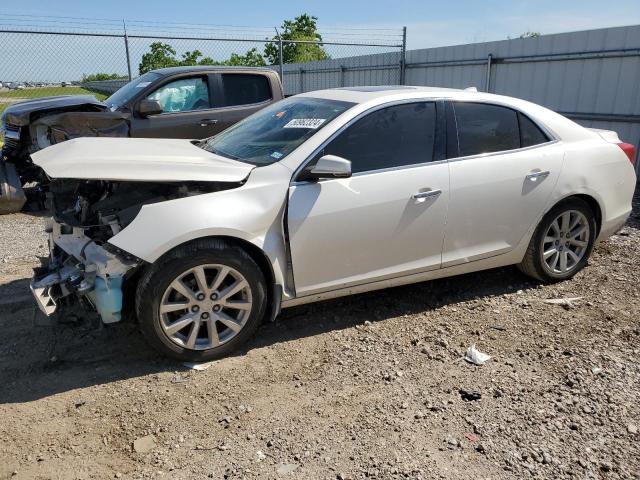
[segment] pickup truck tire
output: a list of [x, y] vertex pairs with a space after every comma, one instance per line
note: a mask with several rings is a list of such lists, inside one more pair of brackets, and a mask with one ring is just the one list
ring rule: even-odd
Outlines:
[[226, 356], [248, 340], [254, 332], [264, 316], [267, 302], [265, 278], [259, 266], [244, 250], [221, 239], [201, 239], [179, 247], [162, 257], [145, 271], [139, 281], [136, 293], [136, 311], [142, 332], [150, 344], [162, 353], [182, 361], [203, 362]]

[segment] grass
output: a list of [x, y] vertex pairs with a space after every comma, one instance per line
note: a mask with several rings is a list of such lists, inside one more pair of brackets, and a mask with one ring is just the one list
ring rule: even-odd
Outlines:
[[[107, 95], [91, 91], [81, 87], [72, 86], [70, 87], [53, 87], [27, 88], [19, 90], [0, 91], [0, 116], [8, 106], [17, 101], [53, 96], [64, 95], [93, 95], [99, 100], [107, 99]], [[3, 143], [3, 138], [0, 134], [0, 148]]]
[[51, 87], [31, 88], [27, 88], [20, 90], [11, 90], [3, 92], [0, 92], [0, 97], [7, 98], [18, 98], [22, 99], [29, 98], [38, 98], [50, 96], [65, 95], [76, 95], [85, 94], [96, 95], [99, 99], [103, 99], [107, 97], [106, 95], [96, 93], [81, 87], [71, 86], [69, 87]]

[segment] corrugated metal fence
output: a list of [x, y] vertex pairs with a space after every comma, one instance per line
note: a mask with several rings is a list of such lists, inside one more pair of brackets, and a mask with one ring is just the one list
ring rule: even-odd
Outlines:
[[298, 64], [284, 64], [284, 81], [286, 94], [291, 94], [318, 89], [344, 86], [400, 84], [404, 75], [406, 85], [423, 85], [460, 88], [475, 86], [480, 90], [522, 98], [545, 106], [561, 113], [588, 127], [616, 130], [622, 140], [635, 144], [640, 151], [640, 25], [541, 36], [537, 38], [518, 39], [407, 51], [404, 70], [398, 68], [402, 61], [401, 51], [391, 60], [390, 54], [361, 56]]

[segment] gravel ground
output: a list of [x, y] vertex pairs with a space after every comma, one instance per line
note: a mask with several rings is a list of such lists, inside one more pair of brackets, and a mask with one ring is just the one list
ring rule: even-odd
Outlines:
[[[30, 268], [45, 250], [40, 218], [26, 215], [0, 216], [0, 383], [0, 478], [315, 478], [339, 479], [374, 478], [640, 478], [640, 269], [640, 196], [633, 215], [622, 232], [597, 247], [587, 268], [570, 281], [545, 287], [525, 278], [514, 268], [497, 269], [286, 310], [275, 324], [264, 325], [244, 352], [211, 364], [205, 371], [194, 371], [159, 356], [146, 346], [133, 324], [122, 324], [106, 328], [34, 326], [33, 303], [25, 295]], [[484, 366], [474, 366], [460, 359], [471, 344], [493, 357]], [[546, 303], [546, 299], [582, 297], [565, 305]]]

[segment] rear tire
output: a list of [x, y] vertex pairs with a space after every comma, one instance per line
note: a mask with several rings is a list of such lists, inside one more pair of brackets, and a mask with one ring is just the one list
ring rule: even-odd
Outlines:
[[523, 260], [517, 267], [527, 275], [543, 282], [549, 283], [561, 281], [571, 278], [585, 266], [592, 251], [596, 237], [597, 227], [595, 216], [590, 206], [584, 201], [578, 198], [570, 198], [553, 207], [542, 219], [533, 235]]
[[136, 310], [142, 332], [149, 343], [160, 352], [179, 360], [199, 362], [208, 361], [225, 356], [234, 351], [252, 336], [264, 315], [267, 301], [265, 278], [261, 270], [251, 256], [241, 248], [220, 239], [202, 239], [177, 248], [149, 267], [140, 280], [136, 293]]

